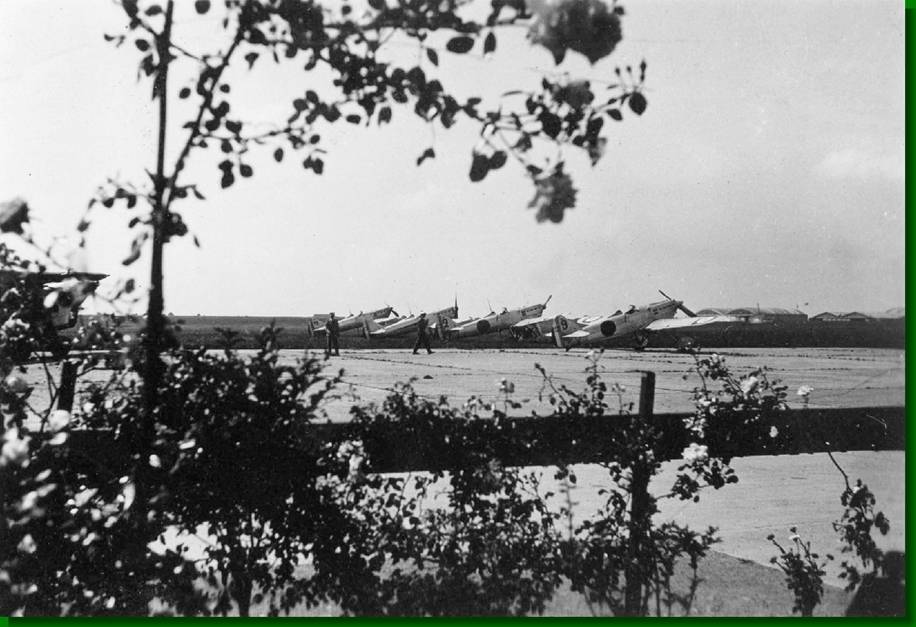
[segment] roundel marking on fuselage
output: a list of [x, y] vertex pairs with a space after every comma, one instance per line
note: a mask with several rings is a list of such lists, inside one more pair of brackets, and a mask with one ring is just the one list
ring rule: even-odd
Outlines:
[[609, 337], [613, 336], [616, 332], [616, 325], [613, 321], [609, 320], [604, 320], [600, 325], [600, 331], [605, 337]]
[[482, 334], [486, 333], [490, 330], [491, 326], [490, 322], [486, 320], [479, 320], [476, 325], [478, 332]]

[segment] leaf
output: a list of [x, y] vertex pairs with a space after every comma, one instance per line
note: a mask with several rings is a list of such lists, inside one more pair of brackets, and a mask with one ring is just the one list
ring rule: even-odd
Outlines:
[[16, 198], [8, 202], [0, 203], [0, 232], [22, 234], [23, 232], [22, 225], [29, 222], [28, 212], [29, 210], [27, 203], [21, 198]]
[[203, 14], [207, 13], [210, 8], [211, 4], [210, 0], [195, 0], [195, 9], [198, 14]]
[[142, 251], [142, 246], [147, 238], [147, 234], [144, 233], [133, 240], [130, 253], [121, 263], [126, 266], [133, 264], [139, 258]]
[[239, 168], [239, 172], [241, 176], [247, 178], [253, 176], [253, 170], [251, 166], [247, 164], [241, 164]]
[[184, 99], [188, 98], [191, 94], [191, 89], [187, 87], [183, 87], [179, 92], [179, 98]]
[[252, 69], [255, 62], [259, 56], [259, 53], [255, 52], [248, 52], [244, 57], [245, 61], [249, 64], [249, 69]]
[[162, 13], [164, 11], [160, 5], [151, 5], [145, 12], [146, 15], [151, 17]]
[[646, 110], [647, 104], [646, 98], [639, 92], [634, 92], [630, 95], [629, 102], [629, 106], [632, 111], [638, 115], [641, 115]]
[[282, 162], [284, 156], [284, 152], [282, 148], [278, 148], [274, 151], [273, 156], [276, 162]]
[[447, 42], [446, 47], [450, 52], [461, 54], [466, 53], [472, 49], [474, 44], [474, 39], [465, 35], [454, 37]]
[[507, 152], [500, 150], [498, 150], [491, 155], [489, 159], [488, 164], [489, 169], [494, 170], [498, 169], [504, 166], [507, 160]]
[[471, 167], [469, 173], [469, 177], [472, 182], [479, 182], [485, 178], [489, 169], [489, 160], [485, 155], [474, 152]]
[[539, 115], [539, 120], [542, 124], [542, 128], [545, 134], [552, 138], [556, 138], [562, 129], [560, 117], [546, 110]]
[[384, 106], [379, 110], [378, 119], [378, 124], [386, 123], [390, 122], [392, 115], [392, 109], [388, 106]]
[[307, 109], [308, 105], [305, 99], [297, 98], [293, 100], [293, 105], [296, 110], [300, 112]]
[[434, 66], [438, 66], [439, 62], [437, 53], [434, 49], [426, 48], [426, 54], [429, 60], [432, 62]]
[[496, 48], [496, 38], [494, 33], [491, 30], [487, 35], [484, 42], [484, 55], [494, 52]]
[[143, 39], [137, 39], [134, 43], [137, 48], [142, 52], [147, 52], [150, 48], [150, 44], [147, 40]]
[[418, 166], [420, 165], [427, 159], [435, 158], [435, 154], [434, 149], [430, 147], [425, 150], [417, 159], [416, 162]]
[[596, 141], [604, 123], [603, 118], [596, 116], [589, 119], [587, 124], [586, 135], [591, 141]]
[[616, 109], [611, 109], [607, 111], [608, 116], [612, 118], [613, 120], [618, 121], [623, 121], [623, 116], [620, 110], [615, 108]]
[[361, 122], [361, 118], [359, 115], [355, 114], [350, 114], [345, 117], [346, 121], [352, 124], [358, 124]]

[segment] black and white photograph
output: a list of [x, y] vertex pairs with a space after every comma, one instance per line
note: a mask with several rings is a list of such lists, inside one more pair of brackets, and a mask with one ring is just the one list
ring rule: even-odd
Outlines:
[[898, 617], [907, 615], [905, 564], [905, 9], [903, 0], [3, 0], [0, 8], [0, 616], [559, 617]]

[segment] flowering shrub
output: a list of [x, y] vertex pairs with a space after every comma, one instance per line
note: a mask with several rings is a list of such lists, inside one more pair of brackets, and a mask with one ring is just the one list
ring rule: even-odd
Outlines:
[[[840, 519], [832, 524], [834, 529], [838, 533], [843, 544], [842, 553], [854, 553], [864, 569], [873, 573], [878, 572], [883, 566], [885, 555], [877, 546], [872, 535], [873, 529], [885, 536], [890, 528], [890, 522], [883, 512], [874, 510], [876, 500], [874, 495], [859, 478], [854, 486], [850, 486], [848, 480], [841, 496], [841, 503], [845, 509]], [[843, 572], [839, 575], [847, 580], [847, 591], [856, 588], [862, 581], [863, 577], [855, 563], [845, 559], [841, 564]]]
[[798, 612], [803, 616], [812, 616], [813, 610], [820, 601], [823, 595], [823, 577], [826, 573], [824, 568], [828, 560], [834, 559], [829, 553], [823, 561], [818, 554], [811, 551], [810, 542], [803, 542], [797, 532], [797, 528], [791, 527], [788, 548], [784, 548], [771, 533], [768, 538], [778, 549], [781, 555], [770, 558], [770, 562], [778, 566], [786, 575], [786, 582], [789, 589], [794, 593], [795, 601], [792, 612]]
[[[352, 505], [351, 514], [362, 520], [363, 533], [348, 540], [349, 560], [362, 554], [377, 574], [373, 587], [355, 586], [342, 603], [347, 612], [404, 615], [495, 615], [540, 613], [560, 582], [559, 536], [554, 524], [556, 517], [538, 491], [538, 474], [506, 466], [501, 460], [500, 439], [507, 436], [504, 410], [473, 400], [461, 407], [451, 407], [443, 397], [435, 401], [422, 399], [409, 384], [398, 387], [380, 406], [354, 407], [349, 439], [333, 447], [341, 464], [337, 475], [348, 477], [339, 488]], [[421, 448], [431, 472], [398, 476], [372, 475], [373, 467], [387, 455], [390, 444], [384, 436], [393, 427], [397, 427], [399, 451]], [[354, 454], [367, 474], [354, 482]], [[505, 379], [498, 383], [507, 400], [515, 386]]]

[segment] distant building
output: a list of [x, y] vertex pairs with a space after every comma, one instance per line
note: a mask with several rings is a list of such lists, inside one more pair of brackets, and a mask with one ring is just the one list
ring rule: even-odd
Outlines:
[[905, 316], [905, 312], [904, 308], [893, 308], [883, 312], [869, 313], [864, 313], [856, 311], [846, 312], [823, 312], [811, 318], [813, 321], [846, 323], [853, 322], [872, 322], [886, 320], [902, 320]]
[[847, 321], [844, 317], [845, 314], [841, 312], [834, 312], [826, 311], [811, 317], [811, 321], [824, 322], [845, 322]]

